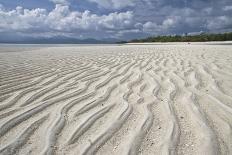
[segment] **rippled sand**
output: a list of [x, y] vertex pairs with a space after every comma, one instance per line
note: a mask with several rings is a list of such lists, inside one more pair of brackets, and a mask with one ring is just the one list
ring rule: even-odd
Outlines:
[[17, 50], [16, 47], [9, 50], [2, 48], [0, 52], [0, 154], [35, 154], [66, 154], [71, 155], [92, 154], [107, 155], [140, 154], [147, 155], [154, 154], [158, 155], [177, 154], [210, 155], [223, 154], [228, 155], [232, 153], [232, 45], [172, 45], [143, 45], [60, 47], [33, 48]]

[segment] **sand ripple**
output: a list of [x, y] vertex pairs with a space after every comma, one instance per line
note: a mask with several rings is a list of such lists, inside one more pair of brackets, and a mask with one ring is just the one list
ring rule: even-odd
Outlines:
[[79, 154], [87, 155], [96, 154], [131, 154], [160, 154], [164, 155], [173, 154], [205, 154], [209, 155], [232, 154], [232, 55], [231, 46], [215, 45], [127, 45], [123, 46], [93, 46], [45, 48], [16, 52], [7, 52], [1, 51], [0, 56], [0, 155], [27, 154]]

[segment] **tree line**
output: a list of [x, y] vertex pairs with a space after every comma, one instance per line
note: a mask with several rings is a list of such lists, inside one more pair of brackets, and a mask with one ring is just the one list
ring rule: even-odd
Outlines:
[[183, 35], [185, 36], [178, 35], [160, 36], [144, 38], [145, 39], [136, 39], [126, 42], [120, 42], [123, 43], [135, 43], [152, 42], [199, 42], [216, 41], [231, 41], [232, 39], [232, 32], [228, 32], [228, 33], [209, 34], [204, 33], [197, 35]]

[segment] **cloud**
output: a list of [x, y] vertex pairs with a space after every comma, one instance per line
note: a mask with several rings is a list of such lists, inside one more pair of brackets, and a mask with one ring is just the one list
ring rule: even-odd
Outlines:
[[55, 4], [61, 4], [66, 5], [71, 4], [67, 1], [69, 0], [48, 0], [54, 3]]
[[223, 10], [226, 11], [231, 11], [232, 9], [232, 5], [228, 6], [223, 7]]
[[111, 13], [107, 15], [101, 15], [101, 16], [94, 14], [87, 10], [83, 12], [71, 11], [70, 11], [68, 6], [56, 5], [56, 8], [50, 12], [47, 16], [46, 20], [50, 25], [50, 27], [56, 30], [63, 31], [67, 31], [71, 32], [75, 30], [84, 31], [95, 31], [112, 30], [114, 31], [120, 29], [124, 29], [130, 26], [133, 22], [133, 12], [130, 11], [118, 13], [117, 12]]
[[22, 7], [18, 6], [15, 10], [5, 11], [5, 9], [4, 8], [0, 9], [0, 27], [1, 31], [25, 31], [29, 29], [32, 29], [41, 28], [42, 23], [44, 23], [47, 13], [48, 12], [44, 9], [41, 9], [39, 8], [31, 10], [27, 9], [23, 9]]
[[0, 28], [1, 31], [11, 31], [29, 33], [34, 32], [32, 33], [48, 32], [46, 33], [52, 32], [67, 33], [65, 34], [72, 33], [81, 35], [81, 33], [102, 32], [100, 33], [115, 32], [121, 30], [128, 29], [133, 26], [133, 12], [129, 11], [123, 12], [117, 13], [119, 12], [110, 13], [106, 15], [99, 15], [93, 14], [87, 10], [83, 12], [71, 11], [67, 5], [56, 4], [55, 8], [49, 12], [45, 9], [38, 8], [29, 10], [30, 9], [24, 9], [21, 7], [17, 7], [13, 10], [8, 11], [0, 10], [0, 21], [1, 19]]
[[227, 16], [218, 16], [220, 17], [212, 18], [212, 19], [207, 21], [207, 25], [206, 25], [209, 30], [221, 30], [232, 29], [232, 18]]
[[147, 33], [157, 33], [168, 32], [171, 27], [173, 27], [177, 24], [178, 20], [178, 18], [174, 17], [172, 18], [170, 17], [168, 18], [164, 20], [163, 20], [161, 24], [158, 24], [154, 22], [150, 22], [150, 21], [145, 23], [143, 26], [143, 31]]
[[93, 2], [97, 4], [100, 8], [101, 7], [108, 9], [121, 9], [126, 7], [130, 7], [135, 5], [135, 0], [88, 0], [89, 2]]
[[183, 0], [117, 0], [86, 0], [82, 1], [66, 0], [48, 0], [54, 4], [48, 3], [49, 7], [47, 8], [39, 8], [35, 6], [34, 9], [28, 9], [25, 7], [18, 6], [13, 9], [7, 8], [0, 4], [0, 38], [4, 38], [7, 34], [27, 36], [46, 36], [46, 37], [58, 35], [87, 38], [98, 38], [117, 37], [121, 39], [125, 39], [135, 37], [141, 37], [154, 35], [173, 34], [179, 34], [195, 32], [209, 32], [227, 31], [228, 29], [232, 29], [232, 4], [231, 0], [210, 1], [200, 0], [191, 1]]

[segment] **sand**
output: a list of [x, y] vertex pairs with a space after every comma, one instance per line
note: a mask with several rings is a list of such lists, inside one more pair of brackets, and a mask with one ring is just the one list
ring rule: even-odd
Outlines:
[[232, 45], [182, 44], [160, 45], [129, 45], [52, 47], [34, 48], [17, 50], [17, 47], [13, 47], [9, 50], [1, 49], [0, 54], [0, 155], [17, 154], [24, 155], [29, 154], [88, 155], [92, 154], [105, 155], [129, 155], [139, 154], [148, 155], [152, 154], [161, 155], [175, 154], [188, 155], [216, 155], [220, 154], [227, 155], [232, 154]]

